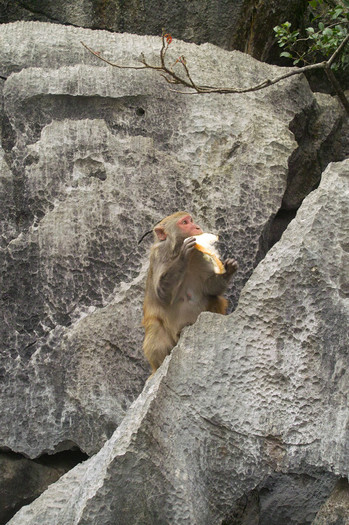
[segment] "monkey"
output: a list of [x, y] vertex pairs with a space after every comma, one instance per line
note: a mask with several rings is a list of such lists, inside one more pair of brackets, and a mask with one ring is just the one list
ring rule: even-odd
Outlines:
[[144, 353], [154, 373], [179, 340], [180, 333], [185, 326], [193, 324], [201, 312], [206, 311], [225, 314], [227, 309], [228, 302], [221, 294], [225, 291], [232, 276], [236, 272], [238, 265], [236, 259], [227, 259], [224, 263], [225, 273], [216, 274], [210, 262], [195, 248], [196, 242], [195, 236], [203, 233], [201, 227], [196, 224], [190, 214], [184, 211], [179, 211], [161, 220], [153, 229], [154, 239], [150, 254], [150, 262], [146, 282], [142, 323], [145, 329], [145, 335], [143, 345]]

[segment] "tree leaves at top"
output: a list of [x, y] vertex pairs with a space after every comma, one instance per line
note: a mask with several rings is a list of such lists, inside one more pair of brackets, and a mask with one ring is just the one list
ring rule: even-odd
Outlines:
[[[341, 0], [339, 4], [334, 5], [328, 0], [310, 0], [309, 4], [311, 19], [311, 25], [304, 30], [303, 32], [299, 29], [292, 31], [290, 22], [285, 22], [279, 26], [274, 27], [274, 31], [276, 35], [279, 46], [285, 50], [280, 53], [280, 56], [288, 58], [292, 60], [294, 65], [304, 65], [313, 64], [320, 61], [325, 60], [332, 55], [348, 35], [349, 31], [349, 0]], [[349, 68], [349, 50], [347, 45], [331, 65], [331, 68], [335, 70], [344, 70]]]

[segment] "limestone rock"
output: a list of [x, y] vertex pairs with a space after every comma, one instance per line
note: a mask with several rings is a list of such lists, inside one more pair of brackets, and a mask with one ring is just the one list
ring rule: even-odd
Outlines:
[[288, 20], [297, 27], [305, 9], [305, 3], [301, 0], [290, 0], [286, 3], [275, 0], [267, 0], [261, 3], [254, 0], [222, 0], [218, 3], [213, 3], [209, 0], [176, 0], [176, 2], [165, 0], [140, 2], [136, 0], [125, 2], [114, 0], [96, 2], [92, 0], [62, 0], [58, 2], [51, 0], [28, 0], [24, 3], [19, 0], [0, 3], [0, 23], [12, 22], [18, 20], [36, 20], [112, 31], [161, 36], [163, 27], [176, 38], [197, 43], [209, 42], [228, 49], [237, 49], [248, 52], [259, 59], [265, 60], [274, 40], [273, 26]]
[[310, 109], [304, 114], [298, 117], [291, 125], [291, 129], [295, 134], [299, 147], [292, 155], [289, 162], [289, 174], [287, 188], [283, 200], [283, 208], [289, 210], [297, 210], [305, 197], [318, 186], [323, 172], [329, 162], [345, 160], [349, 154], [348, 123], [347, 115], [340, 103], [335, 97], [322, 93], [315, 93], [315, 108]]
[[[18, 22], [0, 27], [0, 63], [2, 74], [8, 77], [3, 86], [1, 179], [0, 189], [7, 205], [2, 209], [1, 286], [1, 387], [2, 423], [0, 427], [0, 445], [32, 458], [77, 446], [88, 454], [97, 452], [123, 418], [130, 403], [138, 396], [150, 371], [142, 355], [141, 309], [149, 239], [138, 245], [137, 240], [161, 218], [179, 209], [189, 209], [206, 231], [220, 234], [223, 256], [236, 256], [240, 266], [229, 297], [235, 306], [240, 292], [256, 265], [261, 237], [280, 207], [286, 186], [289, 159], [297, 145], [288, 125], [315, 102], [306, 81], [298, 76], [268, 89], [242, 95], [184, 95], [172, 92], [166, 82], [154, 72], [112, 68], [92, 55], [81, 44], [81, 40], [114, 62], [138, 65], [142, 51], [150, 63], [159, 60], [160, 38], [110, 33], [36, 22]], [[176, 41], [169, 48], [169, 64], [184, 53], [193, 76], [200, 83], [249, 86], [280, 73], [280, 68], [261, 63], [239, 52], [231, 53], [207, 44], [199, 46]]]
[[344, 478], [339, 480], [330, 496], [321, 508], [312, 524], [313, 525], [347, 525], [349, 521], [349, 489], [348, 480]]
[[310, 523], [335, 484], [336, 478], [348, 476], [348, 415], [349, 373], [348, 338], [349, 326], [348, 287], [349, 160], [328, 167], [317, 190], [308, 196], [284, 234], [258, 266], [242, 292], [237, 309], [227, 317], [203, 313], [195, 325], [186, 329], [179, 343], [128, 411], [123, 421], [112, 437], [97, 454], [65, 475], [30, 506], [22, 508], [11, 521], [11, 525], [55, 523], [59, 525], [116, 523], [120, 525], [164, 523], [212, 525], [228, 522], [238, 510], [245, 495], [251, 524], [259, 514], [259, 523], [272, 525]]

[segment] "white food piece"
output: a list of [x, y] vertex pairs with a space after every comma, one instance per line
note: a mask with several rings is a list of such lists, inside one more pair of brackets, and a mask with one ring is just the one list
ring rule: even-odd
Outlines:
[[193, 237], [196, 239], [197, 250], [198, 249], [203, 252], [203, 256], [212, 263], [213, 267], [215, 273], [220, 274], [225, 273], [224, 266], [220, 260], [220, 256], [214, 245], [218, 240], [218, 236], [210, 233], [204, 233]]

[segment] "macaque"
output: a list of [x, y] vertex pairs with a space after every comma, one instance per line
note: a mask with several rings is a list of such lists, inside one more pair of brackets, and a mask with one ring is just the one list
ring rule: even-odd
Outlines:
[[177, 212], [167, 217], [154, 227], [154, 242], [151, 249], [150, 262], [145, 291], [143, 324], [145, 328], [145, 337], [143, 347], [145, 355], [154, 373], [178, 341], [181, 331], [185, 326], [193, 324], [201, 312], [206, 311], [225, 314], [227, 307], [227, 300], [220, 295], [226, 290], [230, 278], [238, 268], [237, 262], [233, 259], [227, 259], [224, 263], [223, 274], [215, 273], [211, 262], [205, 258], [203, 253], [195, 248], [196, 242], [195, 236], [203, 233], [202, 229], [195, 224], [191, 216], [186, 212]]

